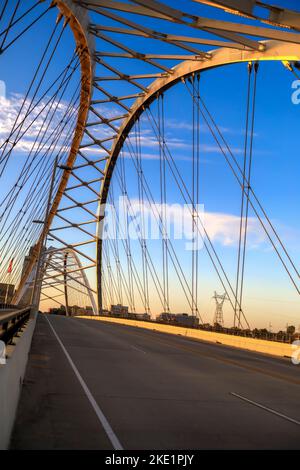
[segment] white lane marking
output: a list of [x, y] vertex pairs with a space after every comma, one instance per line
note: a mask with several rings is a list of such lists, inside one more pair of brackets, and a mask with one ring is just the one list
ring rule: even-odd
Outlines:
[[87, 397], [94, 410], [108, 437], [112, 445], [115, 450], [124, 450], [119, 440], [113, 430], [104, 414], [98, 405], [75, 365], [70, 356], [59, 337], [47, 316], [44, 317], [47, 321], [61, 347], [67, 358]]
[[132, 348], [138, 351], [144, 353], [142, 354], [147, 354], [145, 351], [135, 346], [131, 345], [131, 349]]
[[230, 394], [253, 405], [254, 405], [264, 410], [276, 415], [289, 421], [295, 424], [300, 425], [300, 422], [294, 419], [283, 414], [265, 406], [258, 403], [242, 396], [236, 393], [232, 392], [230, 392]]

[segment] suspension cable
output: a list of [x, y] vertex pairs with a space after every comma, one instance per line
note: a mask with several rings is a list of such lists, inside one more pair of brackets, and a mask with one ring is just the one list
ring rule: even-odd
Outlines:
[[240, 304], [239, 313], [239, 327], [240, 325], [240, 312], [242, 304], [243, 296], [244, 279], [245, 265], [246, 249], [247, 237], [248, 217], [249, 207], [249, 190], [251, 183], [251, 171], [252, 167], [253, 147], [254, 128], [255, 120], [256, 91], [257, 87], [257, 83], [258, 61], [254, 65], [254, 85], [252, 103], [252, 118], [251, 122], [250, 143], [248, 166], [247, 178], [248, 182], [246, 192], [246, 200], [245, 221], [242, 257], [241, 280], [239, 306]]
[[[239, 230], [238, 255], [237, 262], [236, 285], [235, 311], [234, 314], [234, 328], [236, 325], [236, 319], [239, 323], [239, 316], [237, 304], [237, 300], [239, 293], [240, 270], [240, 266], [242, 243], [242, 235], [244, 222], [243, 221], [244, 212], [245, 192], [246, 167], [247, 159], [248, 137], [249, 116], [250, 108], [251, 81], [252, 67], [252, 63], [248, 63], [247, 67], [248, 69], [248, 78], [247, 95], [246, 114], [245, 133], [244, 144], [243, 167], [243, 181], [241, 193], [240, 221]], [[238, 327], [240, 326], [238, 323]]]
[[[199, 217], [198, 218], [204, 234], [203, 236], [198, 226], [198, 232], [200, 235], [204, 246], [211, 260], [222, 285], [226, 293], [234, 312], [234, 304], [231, 299], [229, 295], [228, 290], [225, 286], [224, 282], [222, 279], [221, 274], [216, 264], [218, 264], [221, 271], [229, 287], [229, 289], [235, 297], [235, 293], [228, 277], [225, 271], [222, 263], [214, 247], [210, 237], [203, 223]], [[192, 217], [192, 211], [190, 207], [192, 204], [192, 200], [191, 196], [183, 179], [179, 171], [175, 161], [169, 149], [167, 143], [165, 146], [167, 158], [167, 162], [175, 181]], [[150, 108], [149, 110], [149, 114], [146, 112], [148, 118], [151, 126], [155, 134], [157, 133], [157, 125]], [[243, 313], [244, 320], [249, 325], [246, 318]], [[208, 241], [208, 246], [205, 241], [204, 237], [205, 236]], [[216, 259], [217, 263], [212, 260], [214, 255]], [[213, 253], [211, 253], [209, 247], [210, 247]], [[150, 116], [152, 119], [151, 121]]]
[[[258, 219], [264, 231], [273, 247], [289, 277], [297, 292], [300, 294], [300, 289], [294, 279], [287, 265], [273, 240], [256, 208], [250, 197], [250, 193], [251, 193], [262, 212], [276, 238], [279, 243], [298, 278], [300, 278], [300, 275], [295, 265], [283, 244], [275, 229], [273, 225], [254, 192], [253, 188], [250, 186], [249, 193], [249, 203], [254, 212]], [[230, 156], [233, 160], [236, 166], [239, 173], [243, 174], [242, 170], [239, 165], [222, 134], [216, 123], [212, 120], [213, 123], [216, 128], [216, 132], [213, 129], [205, 115], [201, 109], [200, 111], [202, 116], [220, 149], [220, 150], [239, 184], [242, 188], [242, 182], [239, 177], [237, 173], [225, 152], [217, 137], [216, 133], [220, 135]], [[202, 98], [200, 99], [203, 106], [206, 111], [207, 109]], [[249, 181], [245, 181], [246, 186]]]

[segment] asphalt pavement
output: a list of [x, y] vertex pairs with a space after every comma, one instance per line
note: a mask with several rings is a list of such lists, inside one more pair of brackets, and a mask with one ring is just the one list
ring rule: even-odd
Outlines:
[[91, 320], [44, 315], [39, 315], [33, 340], [11, 443], [11, 449], [158, 449], [162, 450], [179, 449], [300, 449], [300, 366], [293, 365], [289, 359], [281, 359], [215, 344], [207, 343], [133, 327]]

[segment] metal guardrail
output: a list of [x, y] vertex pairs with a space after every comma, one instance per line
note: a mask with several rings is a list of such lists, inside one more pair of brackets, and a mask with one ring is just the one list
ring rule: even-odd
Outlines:
[[1, 309], [0, 312], [0, 340], [7, 344], [11, 342], [27, 321], [30, 317], [31, 307], [26, 308], [22, 309], [16, 311], [4, 313], [1, 316]]
[[5, 303], [0, 303], [0, 312], [1, 314], [1, 310], [19, 310], [23, 307], [21, 307], [17, 305]]

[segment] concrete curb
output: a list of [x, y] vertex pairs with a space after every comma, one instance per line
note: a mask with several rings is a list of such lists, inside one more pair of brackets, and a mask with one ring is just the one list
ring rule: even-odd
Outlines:
[[291, 357], [293, 352], [291, 344], [270, 341], [225, 334], [223, 333], [211, 332], [207, 331], [175, 326], [149, 322], [107, 317], [83, 316], [78, 316], [77, 318], [96, 320], [106, 322], [115, 323], [142, 328], [165, 333], [183, 336], [204, 341], [216, 343], [238, 348], [262, 353], [280, 357]]
[[36, 314], [32, 319], [31, 317], [25, 329], [20, 338], [14, 340], [16, 345], [8, 356], [9, 356], [5, 365], [0, 365], [0, 449], [4, 450], [8, 448], [16, 414], [19, 399], [23, 380], [26, 368], [32, 338], [36, 322]]

